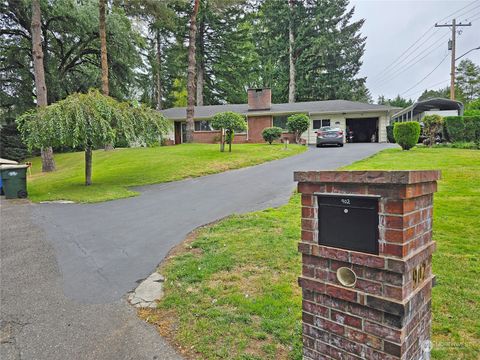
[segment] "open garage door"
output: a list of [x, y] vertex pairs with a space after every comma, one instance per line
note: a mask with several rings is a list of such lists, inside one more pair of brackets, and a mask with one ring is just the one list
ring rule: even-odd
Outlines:
[[378, 129], [379, 117], [373, 118], [346, 118], [346, 125], [347, 137], [350, 131], [354, 132], [353, 133], [353, 142], [357, 143], [368, 142], [378, 142]]

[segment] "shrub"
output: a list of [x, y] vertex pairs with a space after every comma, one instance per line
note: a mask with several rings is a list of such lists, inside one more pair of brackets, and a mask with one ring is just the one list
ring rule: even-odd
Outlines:
[[463, 117], [459, 116], [449, 116], [444, 118], [444, 127], [447, 139], [452, 142], [464, 141], [464, 136], [465, 126]]
[[290, 116], [289, 116], [287, 120], [287, 127], [289, 131], [295, 134], [296, 143], [299, 143], [301, 135], [306, 131], [307, 131], [310, 125], [310, 119], [308, 115], [304, 114], [295, 114]]
[[386, 128], [387, 135], [387, 139], [389, 143], [395, 143], [395, 139], [393, 134], [393, 130], [394, 126], [392, 125], [388, 125]]
[[28, 157], [29, 153], [26, 146], [22, 141], [21, 136], [19, 132], [15, 123], [11, 123], [2, 126], [0, 130], [0, 157], [3, 158], [17, 161], [21, 161]]
[[448, 139], [452, 142], [474, 142], [480, 146], [480, 116], [452, 116], [445, 118], [445, 125], [444, 127], [446, 131]]
[[480, 116], [465, 116], [464, 118], [465, 130], [465, 134], [464, 141], [468, 142], [473, 141], [478, 147], [480, 144]]
[[[240, 114], [233, 112], [222, 112], [218, 113], [212, 118], [211, 125], [215, 130], [225, 130], [225, 142], [229, 144], [229, 150], [231, 153], [231, 147], [233, 140], [235, 131], [240, 132], [247, 130], [247, 125], [244, 116]], [[224, 152], [224, 141], [221, 144], [221, 151]]]
[[429, 140], [428, 142], [429, 146], [431, 146], [435, 143], [435, 139], [437, 135], [437, 134], [442, 132], [443, 122], [443, 118], [439, 115], [434, 115], [428, 115], [423, 118], [422, 121], [424, 125], [424, 130], [425, 134]]
[[420, 124], [417, 122], [411, 121], [413, 122], [409, 122], [395, 123], [394, 126], [394, 131], [393, 129], [395, 141], [401, 146], [403, 150], [409, 150], [417, 144], [420, 134]]
[[272, 144], [273, 141], [277, 140], [281, 137], [283, 130], [282, 128], [278, 127], [269, 127], [271, 128], [267, 128], [263, 129], [262, 134], [263, 139], [270, 144]]

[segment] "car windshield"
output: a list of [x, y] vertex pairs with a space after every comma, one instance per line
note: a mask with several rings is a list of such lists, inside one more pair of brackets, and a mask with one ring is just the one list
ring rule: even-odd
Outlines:
[[337, 131], [338, 132], [342, 130], [340, 128], [328, 127], [322, 127], [320, 130], [320, 131], [325, 132]]

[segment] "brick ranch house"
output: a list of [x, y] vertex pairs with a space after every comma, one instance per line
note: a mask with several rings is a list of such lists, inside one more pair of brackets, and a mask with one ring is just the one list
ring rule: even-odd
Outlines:
[[[356, 142], [371, 142], [372, 134], [376, 134], [376, 142], [387, 142], [386, 128], [393, 113], [400, 109], [394, 107], [342, 100], [317, 101], [276, 104], [271, 103], [271, 90], [267, 88], [248, 90], [248, 104], [236, 104], [201, 106], [195, 107], [194, 117], [195, 123], [194, 141], [200, 143], [214, 143], [219, 141], [221, 132], [211, 129], [210, 120], [218, 112], [231, 111], [246, 115], [248, 126], [247, 132], [235, 134], [234, 143], [263, 143], [262, 130], [268, 127], [277, 126], [286, 130], [282, 138], [287, 138], [292, 142], [294, 138], [293, 134], [289, 134], [286, 129], [286, 123], [288, 116], [298, 113], [307, 113], [311, 119], [310, 127], [302, 136], [302, 142], [309, 144], [316, 144], [316, 130], [323, 126], [331, 126], [338, 127], [344, 130], [348, 128], [354, 131]], [[165, 117], [173, 122], [173, 131], [168, 135], [169, 143], [178, 144], [185, 142], [186, 122], [186, 107], [180, 107], [161, 110]]]

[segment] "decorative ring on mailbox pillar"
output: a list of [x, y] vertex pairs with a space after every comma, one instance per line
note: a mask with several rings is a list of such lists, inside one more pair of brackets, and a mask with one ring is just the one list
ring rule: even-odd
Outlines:
[[338, 267], [336, 274], [337, 278], [340, 283], [341, 284], [346, 287], [354, 287], [356, 283], [357, 279], [357, 277], [355, 273], [352, 269], [345, 267], [340, 267], [339, 269]]

